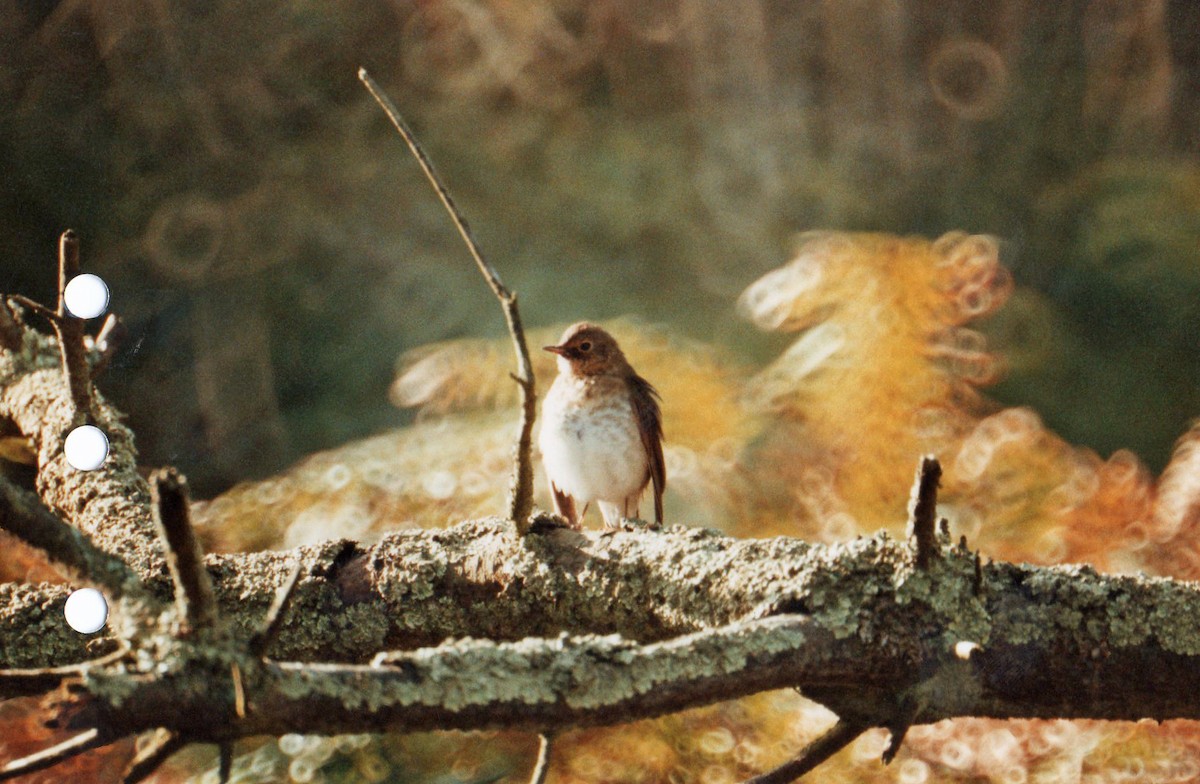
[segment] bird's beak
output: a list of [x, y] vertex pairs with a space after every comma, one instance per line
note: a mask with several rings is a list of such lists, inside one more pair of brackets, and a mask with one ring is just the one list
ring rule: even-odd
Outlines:
[[565, 356], [566, 349], [562, 346], [553, 345], [551, 346], [544, 346], [542, 350], [561, 356]]

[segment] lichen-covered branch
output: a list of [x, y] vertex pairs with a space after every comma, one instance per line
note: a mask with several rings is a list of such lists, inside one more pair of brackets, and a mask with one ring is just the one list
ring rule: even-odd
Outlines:
[[[880, 535], [835, 545], [816, 545], [790, 538], [743, 540], [687, 527], [593, 533], [540, 524], [518, 529], [506, 518], [466, 522], [446, 530], [401, 531], [371, 545], [340, 541], [278, 552], [203, 557], [190, 535], [183, 493], [158, 493], [157, 516], [167, 533], [186, 605], [170, 612], [171, 576], [155, 533], [155, 506], [137, 470], [132, 437], [100, 394], [91, 397], [92, 416], [108, 432], [112, 449], [102, 470], [81, 473], [65, 465], [60, 446], [76, 414], [53, 338], [30, 331], [14, 310], [19, 338], [0, 345], [0, 420], [29, 440], [38, 454], [37, 493], [48, 512], [15, 487], [0, 482], [0, 517], [16, 535], [120, 594], [129, 586], [146, 595], [117, 600], [108, 634], [85, 642], [62, 618], [65, 587], [0, 584], [0, 699], [61, 686], [80, 736], [0, 770], [0, 779], [35, 770], [127, 735], [160, 729], [164, 747], [129, 772], [139, 776], [185, 742], [229, 743], [244, 736], [301, 732], [509, 728], [545, 733], [569, 727], [625, 722], [781, 687], [795, 687], [841, 716], [843, 726], [792, 767], [799, 771], [867, 725], [892, 728], [895, 748], [909, 725], [951, 717], [1139, 719], [1200, 718], [1200, 586], [1163, 579], [1101, 575], [1086, 567], [1045, 567], [984, 562], [936, 528], [937, 461], [923, 463], [913, 505], [913, 542]], [[180, 634], [186, 618], [203, 634]]]
[[[1103, 718], [1114, 719], [1200, 717], [1200, 634], [1192, 623], [1200, 597], [1196, 586], [1160, 579], [1101, 576], [1087, 569], [985, 564], [977, 591], [974, 554], [945, 544], [928, 570], [915, 569], [909, 545], [883, 536], [834, 546], [814, 546], [787, 539], [744, 541], [699, 531], [623, 532], [604, 537], [560, 530], [522, 543], [509, 525], [496, 521], [396, 535], [369, 549], [336, 544], [303, 553], [318, 564], [294, 592], [291, 616], [273, 652], [290, 663], [268, 663], [247, 677], [248, 715], [229, 732], [354, 731], [359, 729], [511, 726], [537, 731], [570, 725], [622, 721], [791, 684], [838, 711], [888, 724], [916, 704], [915, 724], [951, 716]], [[169, 676], [91, 670], [84, 683], [99, 700], [119, 696], [122, 708], [106, 720], [134, 731], [168, 723], [193, 738], [222, 704], [233, 715], [228, 689], [199, 688], [212, 669]], [[288, 570], [295, 554], [209, 557], [223, 613], [257, 623], [281, 579], [258, 579]], [[964, 661], [953, 654], [954, 643], [968, 638], [982, 646]], [[412, 651], [416, 642], [468, 637], [477, 640]], [[403, 648], [377, 668], [364, 662], [379, 651]], [[583, 639], [559, 641], [561, 631]]]
[[69, 466], [63, 453], [63, 440], [76, 423], [77, 406], [63, 377], [62, 361], [57, 338], [21, 325], [23, 332], [17, 350], [0, 350], [0, 420], [10, 424], [31, 443], [37, 462], [37, 491], [44, 505], [69, 524], [86, 534], [95, 547], [120, 559], [143, 580], [165, 575], [165, 566], [151, 517], [147, 484], [137, 471], [137, 456], [131, 431], [121, 422], [120, 413], [94, 389], [90, 396], [91, 419], [109, 438], [110, 453], [102, 469], [85, 473]]
[[77, 529], [62, 521], [43, 507], [37, 497], [0, 476], [0, 529], [6, 530], [25, 542], [46, 552], [52, 559], [82, 580], [91, 581], [109, 591], [111, 596], [116, 597], [141, 590], [140, 581], [130, 568], [121, 560], [95, 547], [88, 538]]

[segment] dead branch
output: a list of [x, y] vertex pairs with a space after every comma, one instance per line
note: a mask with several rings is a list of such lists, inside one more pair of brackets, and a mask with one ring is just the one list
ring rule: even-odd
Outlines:
[[23, 331], [9, 304], [4, 298], [0, 297], [0, 349], [16, 352], [20, 350]]
[[93, 345], [97, 352], [91, 368], [91, 376], [94, 380], [107, 369], [122, 343], [127, 335], [127, 329], [118, 315], [114, 313], [109, 313], [93, 341]]
[[116, 739], [94, 728], [83, 732], [67, 740], [20, 759], [11, 761], [0, 768], [0, 782], [31, 774], [51, 767], [80, 755], [92, 749], [111, 744]]
[[818, 766], [851, 743], [869, 727], [839, 718], [832, 727], [805, 747], [796, 758], [774, 769], [747, 780], [744, 784], [789, 784]]
[[123, 777], [123, 784], [137, 784], [152, 775], [165, 762], [185, 745], [185, 741], [176, 733], [160, 729], [154, 735], [144, 748], [138, 752], [127, 768]]
[[523, 536], [529, 531], [533, 501], [532, 431], [536, 415], [536, 397], [535, 380], [515, 294], [504, 285], [497, 271], [483, 256], [465, 218], [457, 207], [425, 152], [391, 100], [374, 81], [364, 68], [359, 68], [359, 78], [382, 108], [413, 154], [451, 217], [484, 278], [501, 304], [514, 345], [518, 369], [513, 377], [521, 389], [522, 411], [520, 434], [516, 445], [514, 474], [510, 496], [509, 515]]
[[929, 560], [936, 551], [936, 511], [937, 491], [942, 472], [940, 464], [933, 456], [926, 456], [921, 459], [913, 485], [909, 508], [908, 534], [914, 544], [917, 566], [922, 569], [928, 568]]
[[281, 630], [284, 618], [289, 608], [302, 572], [302, 561], [296, 560], [290, 573], [277, 591], [274, 599], [259, 629], [249, 642], [250, 653], [257, 657], [264, 657]]
[[164, 469], [154, 473], [150, 480], [153, 515], [165, 549], [166, 559], [175, 587], [175, 600], [181, 618], [185, 619], [190, 631], [202, 631], [214, 628], [217, 618], [217, 608], [209, 575], [205, 568], [202, 550], [191, 525], [186, 480], [173, 469]]
[[52, 324], [58, 336], [63, 364], [63, 372], [69, 387], [71, 399], [75, 407], [77, 421], [84, 422], [91, 416], [91, 373], [88, 366], [84, 337], [84, 320], [71, 314], [66, 306], [65, 290], [67, 285], [80, 271], [80, 240], [74, 231], [68, 230], [61, 235], [59, 257], [58, 304]]
[[541, 734], [539, 737], [539, 746], [538, 753], [535, 764], [530, 776], [530, 784], [545, 784], [549, 772], [551, 756], [553, 745], [552, 736], [548, 734]]
[[108, 590], [111, 596], [118, 597], [130, 592], [141, 592], [141, 584], [136, 574], [121, 560], [95, 547], [87, 536], [59, 519], [47, 510], [36, 496], [0, 477], [0, 527], [30, 545], [40, 549], [81, 581], [88, 581]]
[[[923, 463], [912, 512], [913, 542], [881, 535], [826, 547], [792, 539], [742, 540], [684, 527], [595, 533], [553, 528], [526, 537], [505, 520], [475, 521], [444, 530], [400, 532], [369, 546], [343, 541], [277, 552], [203, 557], [190, 534], [182, 485], [168, 474], [155, 477], [155, 500], [137, 474], [132, 437], [100, 394], [91, 401], [113, 444], [104, 471], [76, 472], [63, 468], [60, 436], [76, 412], [56, 362], [58, 345], [22, 325], [18, 351], [0, 351], [0, 420], [12, 423], [39, 451], [38, 493], [59, 527], [17, 490], [0, 485], [1, 515], [53, 557], [112, 585], [144, 584], [153, 596], [167, 594], [168, 568], [154, 533], [156, 515], [176, 558], [170, 568], [196, 626], [218, 613], [230, 632], [199, 641], [163, 623], [160, 603], [124, 603], [125, 622], [106, 632], [116, 652], [100, 660], [62, 620], [63, 587], [0, 584], [0, 667], [0, 699], [70, 682], [73, 726], [90, 729], [62, 744], [5, 766], [0, 780], [39, 770], [122, 737], [161, 729], [170, 740], [141, 758], [143, 767], [158, 763], [170, 745], [208, 741], [224, 747], [240, 738], [263, 734], [506, 728], [544, 734], [565, 728], [626, 722], [777, 688], [794, 687], [838, 713], [842, 723], [787, 769], [802, 772], [866, 726], [888, 727], [897, 748], [907, 726], [951, 717], [1136, 719], [1200, 718], [1200, 587], [1172, 580], [1099, 575], [1087, 567], [1048, 568], [988, 562], [935, 530], [937, 461]], [[65, 534], [68, 523], [87, 537]]]

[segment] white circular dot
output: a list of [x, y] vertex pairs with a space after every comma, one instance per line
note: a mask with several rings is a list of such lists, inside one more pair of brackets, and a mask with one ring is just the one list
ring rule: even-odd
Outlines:
[[108, 607], [107, 602], [102, 592], [93, 588], [85, 588], [74, 591], [68, 598], [64, 607], [64, 615], [69, 626], [77, 632], [84, 634], [92, 634], [103, 628], [106, 623], [108, 614]]
[[83, 471], [95, 470], [103, 464], [108, 454], [109, 448], [109, 442], [104, 432], [95, 426], [83, 425], [72, 430], [67, 436], [64, 443], [64, 451], [67, 462], [75, 469]]
[[101, 315], [107, 310], [110, 294], [109, 289], [104, 281], [99, 277], [93, 274], [85, 273], [76, 276], [69, 281], [64, 291], [64, 303], [71, 315], [84, 319], [90, 319]]

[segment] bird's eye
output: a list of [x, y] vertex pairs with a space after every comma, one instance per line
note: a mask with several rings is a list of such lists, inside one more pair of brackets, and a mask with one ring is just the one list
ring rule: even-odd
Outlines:
[[590, 351], [592, 347], [592, 343], [589, 341], [583, 341], [579, 347], [581, 351], [586, 352]]

